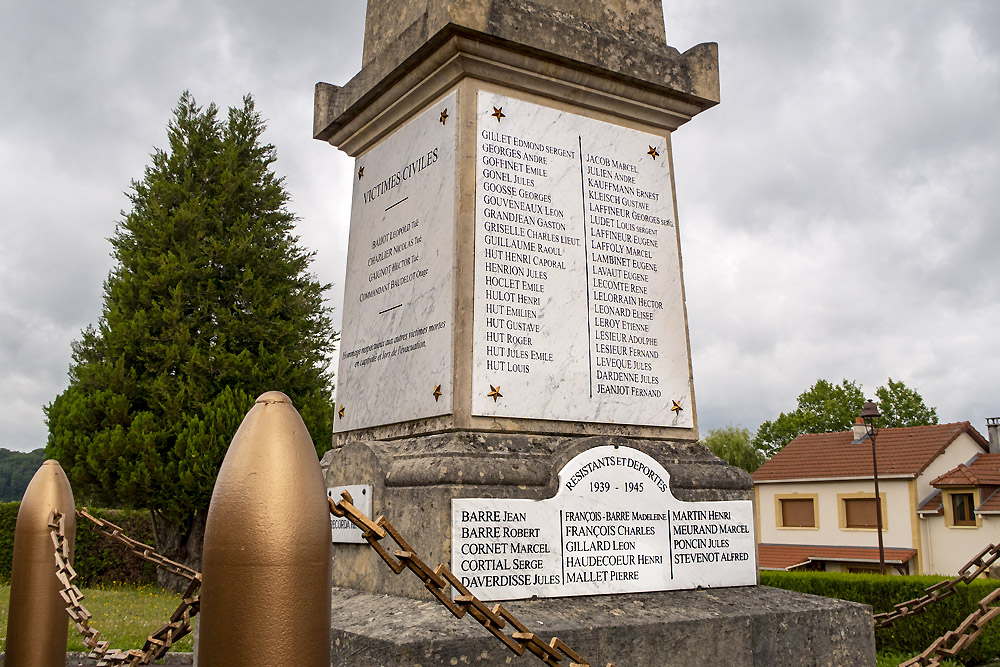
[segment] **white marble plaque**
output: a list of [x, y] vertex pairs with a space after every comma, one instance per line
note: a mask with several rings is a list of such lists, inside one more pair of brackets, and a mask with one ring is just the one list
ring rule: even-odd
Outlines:
[[456, 93], [452, 93], [421, 113], [356, 161], [338, 377], [336, 432], [446, 414], [452, 412], [455, 193]]
[[757, 571], [752, 501], [684, 502], [671, 496], [668, 472], [650, 456], [629, 447], [602, 446], [586, 451], [570, 461], [559, 474], [560, 487], [554, 498], [540, 501], [520, 499], [453, 499], [452, 504], [452, 570], [470, 591], [484, 600], [496, 600], [622, 593], [756, 584]]
[[[372, 485], [347, 485], [343, 486], [328, 487], [328, 497], [336, 502], [342, 499], [342, 492], [346, 490], [351, 496], [353, 505], [368, 516], [372, 515]], [[346, 518], [331, 515], [331, 523], [332, 543], [368, 544], [363, 537], [362, 531]]]
[[682, 427], [693, 427], [687, 341], [671, 182], [665, 138], [493, 93], [478, 93], [473, 415]]

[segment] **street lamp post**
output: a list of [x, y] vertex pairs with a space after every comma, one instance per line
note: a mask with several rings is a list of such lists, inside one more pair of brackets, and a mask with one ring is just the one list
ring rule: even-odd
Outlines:
[[876, 405], [873, 401], [869, 400], [864, 403], [861, 416], [864, 422], [867, 434], [871, 442], [872, 448], [873, 476], [874, 480], [875, 502], [876, 519], [880, 567], [880, 574], [886, 574], [885, 559], [883, 541], [882, 505], [879, 490], [878, 470], [876, 456], [876, 435], [877, 431], [876, 420], [881, 416]]

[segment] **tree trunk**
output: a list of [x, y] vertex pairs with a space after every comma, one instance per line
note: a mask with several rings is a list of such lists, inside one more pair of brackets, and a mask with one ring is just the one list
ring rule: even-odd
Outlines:
[[[190, 516], [182, 523], [171, 521], [156, 511], [151, 511], [157, 553], [171, 560], [196, 570], [200, 571], [207, 511], [202, 511]], [[157, 575], [158, 584], [166, 589], [177, 592], [184, 592], [190, 581], [158, 568]]]

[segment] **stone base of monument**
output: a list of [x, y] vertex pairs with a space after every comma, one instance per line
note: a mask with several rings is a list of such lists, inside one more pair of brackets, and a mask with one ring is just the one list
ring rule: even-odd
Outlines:
[[[541, 536], [526, 542], [544, 543], [547, 529], [559, 529], [541, 516], [544, 503], [561, 493], [560, 478], [571, 461], [584, 454], [604, 448], [613, 452], [632, 452], [660, 471], [665, 491], [661, 494], [648, 477], [633, 471], [636, 480], [645, 480], [642, 493], [611, 490], [598, 495], [603, 502], [617, 496], [623, 510], [637, 509], [641, 498], [651, 496], [655, 511], [663, 511], [662, 501], [675, 498], [683, 504], [742, 501], [749, 513], [753, 482], [748, 474], [719, 460], [700, 443], [637, 439], [618, 436], [569, 437], [525, 434], [501, 434], [464, 431], [386, 441], [354, 441], [326, 452], [322, 464], [330, 493], [336, 495], [338, 487], [366, 485], [371, 494], [371, 516], [384, 515], [426, 564], [450, 563], [456, 575], [462, 576], [459, 566], [463, 555], [453, 553], [454, 539], [462, 529], [453, 519], [453, 503], [480, 498], [498, 502], [541, 501], [526, 507], [527, 520], [509, 527], [540, 527]], [[354, 543], [333, 542], [333, 585], [361, 591], [427, 599], [431, 597], [416, 576], [395, 575], [358, 535]], [[753, 555], [752, 517], [744, 520], [746, 551]], [[499, 600], [546, 595], [532, 588], [521, 594], [491, 598]], [[754, 558], [748, 565], [752, 575], [739, 583], [755, 583]], [[572, 509], [584, 509], [585, 499], [568, 503]], [[486, 545], [497, 540], [486, 534], [476, 542]], [[653, 552], [666, 554], [667, 544], [659, 542]], [[558, 562], [557, 545], [553, 543], [549, 557]], [[661, 522], [658, 539], [666, 534], [666, 524]], [[547, 596], [582, 594], [559, 591]], [[471, 554], [489, 555], [488, 551], [473, 549]], [[549, 535], [549, 543], [561, 540], [557, 535]], [[482, 528], [482, 523], [469, 523], [470, 528]], [[587, 476], [588, 483], [600, 474]], [[615, 505], [602, 504], [604, 510]]]
[[[747, 474], [724, 463], [698, 443], [597, 436], [584, 438], [459, 432], [390, 441], [355, 441], [330, 451], [324, 460], [329, 488], [351, 485], [370, 493], [371, 516], [384, 515], [418, 556], [431, 567], [443, 563], [489, 605], [498, 600], [546, 643], [556, 635], [595, 666], [697, 665], [874, 665], [874, 636], [870, 607], [758, 586], [752, 524], [752, 482]], [[502, 665], [534, 662], [533, 656], [518, 658], [470, 617], [458, 619], [429, 595], [417, 577], [405, 570], [396, 576], [364, 542], [333, 544], [332, 664], [358, 666]], [[521, 539], [505, 539], [507, 528], [520, 531]], [[383, 546], [392, 553], [396, 548], [387, 537]]]
[[[156, 665], [174, 665], [187, 666], [193, 664], [193, 653], [187, 653], [169, 652], [161, 659], [151, 664]], [[97, 667], [98, 660], [87, 657], [88, 653], [78, 652], [67, 652], [66, 655], [65, 667]], [[0, 653], [0, 667], [6, 665], [4, 653]]]
[[[544, 640], [557, 636], [596, 667], [613, 663], [618, 667], [721, 667], [800, 667], [806, 665], [875, 665], [875, 650], [871, 610], [868, 606], [759, 586], [504, 602], [504, 606]], [[485, 667], [540, 664], [533, 655], [518, 657], [469, 617], [457, 619], [438, 603], [334, 588], [331, 637], [332, 664], [359, 667], [428, 667], [442, 665], [473, 665]]]

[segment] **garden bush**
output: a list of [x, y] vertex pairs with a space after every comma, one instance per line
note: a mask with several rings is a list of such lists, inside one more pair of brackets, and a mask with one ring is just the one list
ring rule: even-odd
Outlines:
[[[156, 571], [153, 565], [130, 553], [127, 547], [99, 534], [91, 522], [78, 518], [74, 554], [74, 568], [79, 576], [75, 583], [80, 586], [92, 586], [111, 583], [152, 584], [156, 582]], [[153, 545], [153, 533], [149, 512], [143, 510], [88, 509], [93, 516], [107, 520], [121, 527], [124, 534], [131, 538], [149, 545]], [[19, 502], [0, 503], [0, 580], [8, 581], [11, 574], [14, 533]]]
[[[947, 578], [934, 576], [893, 576], [815, 572], [791, 572], [761, 571], [761, 584], [784, 589], [872, 605], [875, 614], [892, 610], [895, 604], [924, 595], [926, 588]], [[969, 584], [958, 583], [955, 595], [927, 607], [924, 612], [899, 621], [892, 627], [876, 631], [876, 644], [880, 650], [911, 654], [923, 651], [934, 641], [947, 632], [956, 628], [971, 613], [977, 609], [978, 601], [1000, 585], [1000, 580], [980, 578]], [[985, 630], [959, 657], [965, 664], [976, 664], [1000, 657], [1000, 621], [994, 621], [987, 625]]]

